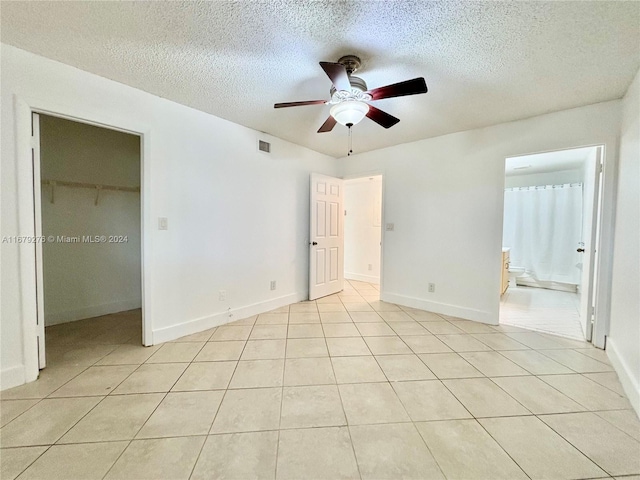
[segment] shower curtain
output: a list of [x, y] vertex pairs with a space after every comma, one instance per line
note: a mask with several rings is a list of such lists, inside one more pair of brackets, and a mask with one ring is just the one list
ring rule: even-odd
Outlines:
[[580, 254], [576, 251], [580, 245], [582, 234], [582, 201], [583, 197], [582, 184], [564, 184], [564, 185], [506, 188], [505, 195], [503, 246], [511, 248], [510, 259], [511, 266], [524, 267], [528, 275], [539, 281], [559, 282], [576, 285], [580, 283]]

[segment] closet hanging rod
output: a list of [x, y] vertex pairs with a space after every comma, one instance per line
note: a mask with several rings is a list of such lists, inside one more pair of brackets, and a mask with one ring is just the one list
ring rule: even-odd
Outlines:
[[41, 180], [42, 185], [57, 186], [63, 186], [75, 188], [84, 188], [104, 190], [109, 190], [131, 192], [140, 192], [140, 187], [132, 187], [112, 185], [95, 184], [78, 182], [63, 181], [51, 180]]
[[521, 186], [509, 187], [505, 187], [505, 191], [508, 190], [519, 190], [521, 191], [526, 190], [530, 190], [535, 189], [535, 190], [551, 188], [561, 188], [572, 187], [583, 186], [583, 183], [579, 182], [574, 183], [558, 184], [539, 185]]

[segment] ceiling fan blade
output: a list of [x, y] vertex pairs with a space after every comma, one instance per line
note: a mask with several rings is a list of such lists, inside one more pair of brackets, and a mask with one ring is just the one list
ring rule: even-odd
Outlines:
[[401, 120], [371, 105], [369, 105], [369, 110], [366, 115], [369, 118], [383, 127], [387, 129], [397, 124]]
[[425, 93], [428, 91], [425, 79], [421, 77], [373, 89], [367, 92], [372, 96], [372, 100], [378, 100], [388, 98]]
[[320, 65], [331, 80], [336, 89], [340, 91], [341, 90], [351, 91], [351, 84], [347, 72], [343, 64], [338, 63], [324, 62], [320, 62]]
[[337, 122], [333, 116], [329, 116], [327, 119], [320, 128], [317, 133], [323, 133], [331, 131], [333, 129]]
[[324, 100], [315, 100], [311, 101], [290, 102], [284, 103], [276, 103], [273, 108], [279, 108], [290, 107], [299, 106], [312, 105], [325, 104], [328, 102]]

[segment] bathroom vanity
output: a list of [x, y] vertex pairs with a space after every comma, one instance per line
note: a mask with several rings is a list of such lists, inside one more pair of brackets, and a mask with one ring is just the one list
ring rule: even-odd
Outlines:
[[509, 272], [510, 252], [510, 248], [502, 248], [502, 265], [501, 288], [501, 296], [505, 293], [509, 285]]

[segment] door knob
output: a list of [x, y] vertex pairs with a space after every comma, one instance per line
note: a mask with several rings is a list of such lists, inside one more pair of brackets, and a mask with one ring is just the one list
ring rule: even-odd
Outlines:
[[314, 241], [314, 242], [311, 243], [311, 245], [316, 246], [318, 243]]
[[582, 253], [586, 250], [583, 248], [578, 248], [577, 251], [578, 253]]

